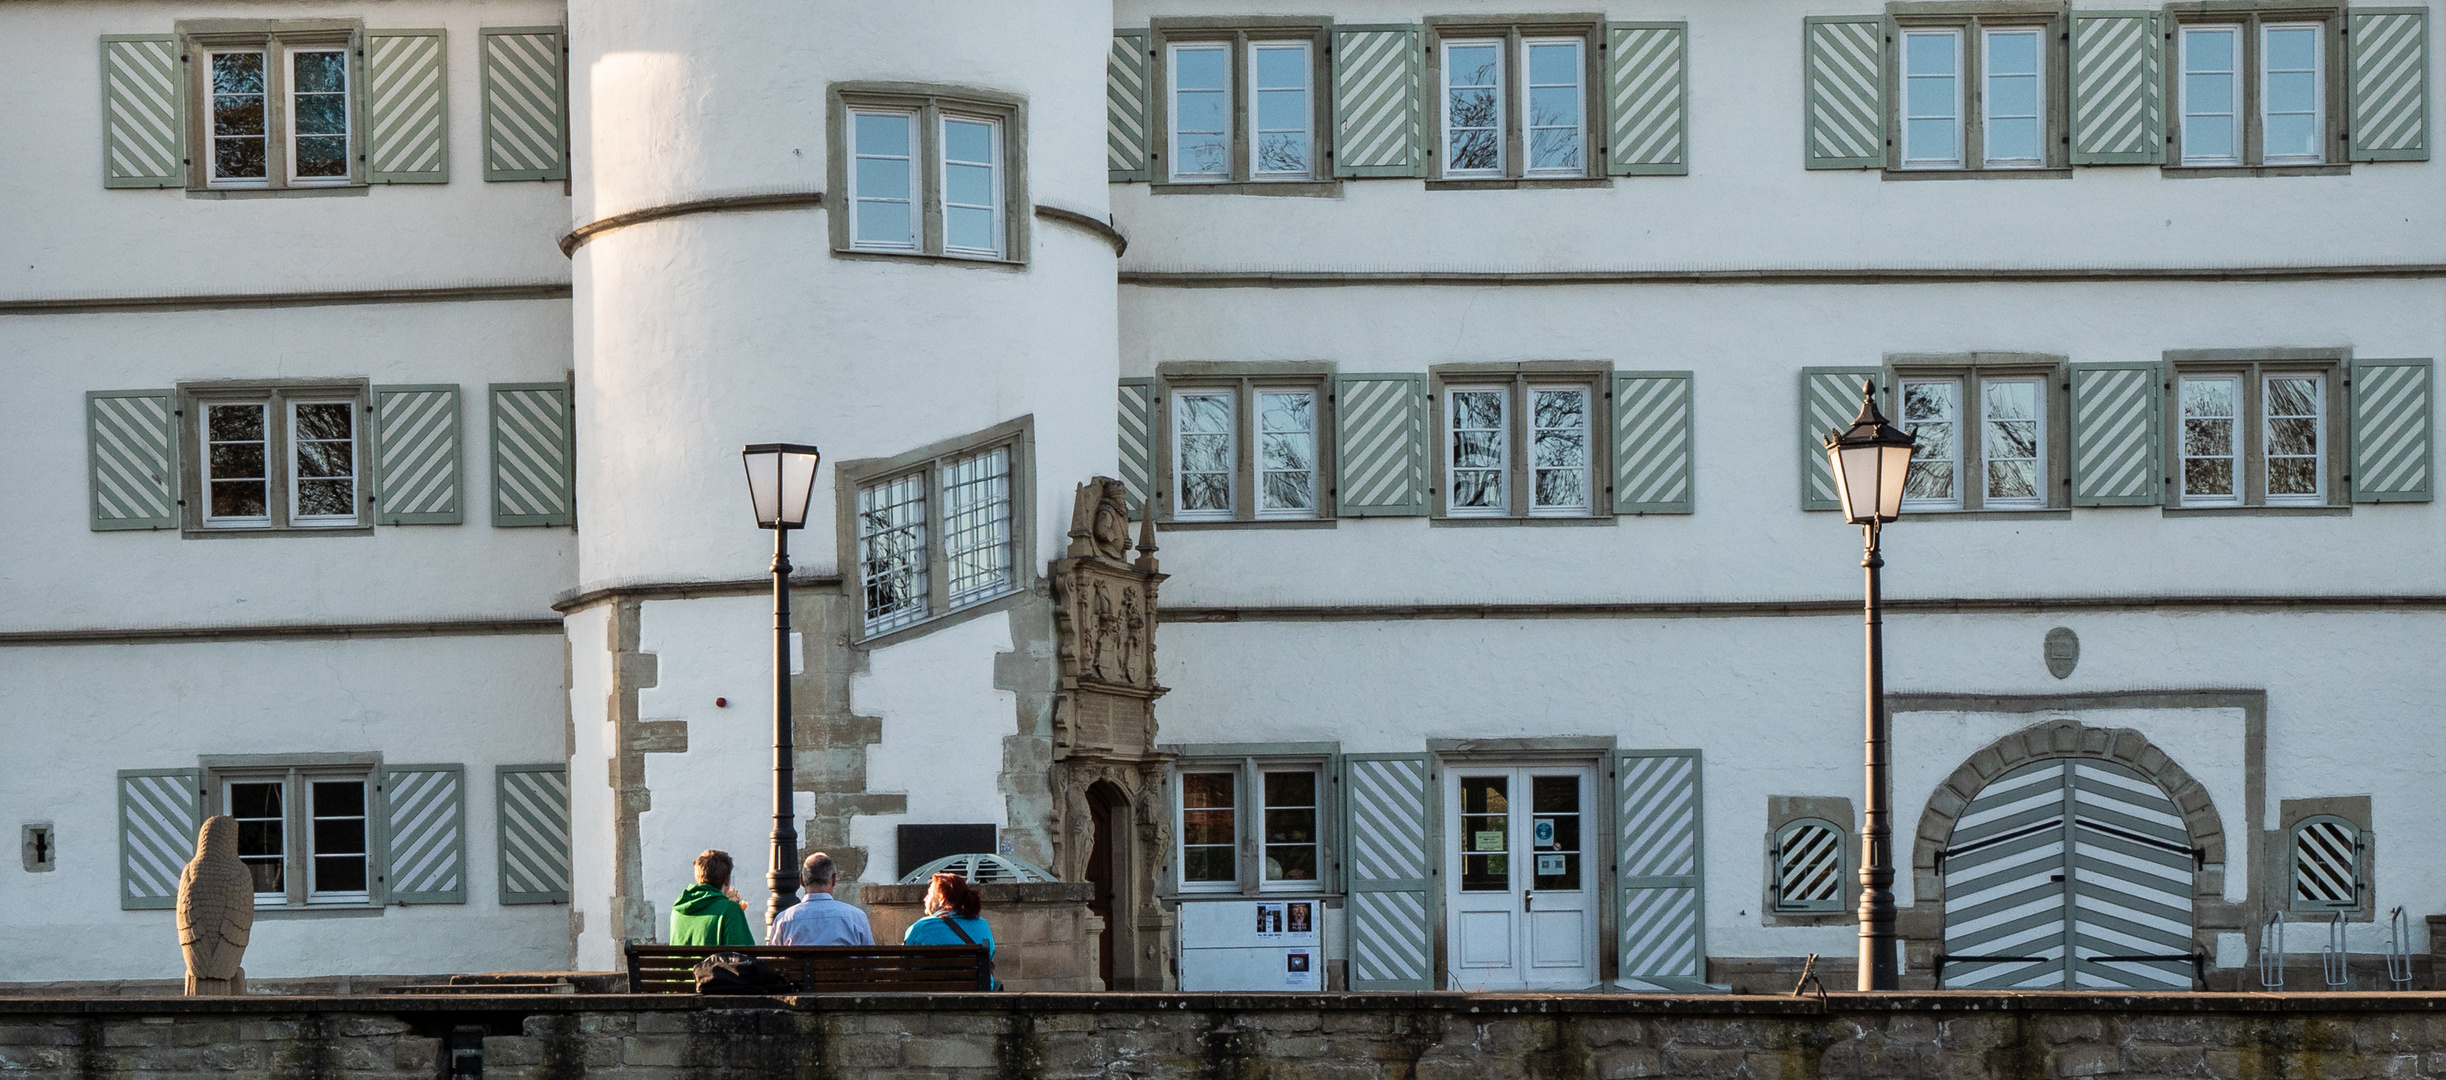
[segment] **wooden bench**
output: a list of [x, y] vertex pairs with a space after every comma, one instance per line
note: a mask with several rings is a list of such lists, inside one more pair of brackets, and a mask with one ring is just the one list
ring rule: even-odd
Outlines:
[[630, 993], [696, 993], [695, 966], [714, 953], [734, 952], [747, 954], [791, 979], [801, 993], [972, 992], [991, 988], [986, 962], [989, 955], [983, 946], [684, 946], [631, 944], [625, 947]]

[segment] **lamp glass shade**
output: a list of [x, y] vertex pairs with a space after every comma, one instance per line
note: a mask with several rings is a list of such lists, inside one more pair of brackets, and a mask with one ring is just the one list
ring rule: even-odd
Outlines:
[[1848, 428], [1831, 434], [1825, 441], [1842, 509], [1848, 522], [1861, 525], [1898, 520], [1904, 488], [1916, 446], [1915, 436], [1893, 427], [1875, 407], [1873, 385], [1864, 385], [1861, 411]]
[[745, 447], [742, 455], [756, 521], [760, 528], [798, 529], [804, 526], [820, 455], [816, 447], [797, 444], [759, 444]]

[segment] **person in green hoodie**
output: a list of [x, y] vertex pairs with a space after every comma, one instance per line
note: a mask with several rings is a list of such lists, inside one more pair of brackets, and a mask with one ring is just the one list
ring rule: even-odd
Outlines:
[[694, 860], [695, 883], [684, 890], [671, 908], [669, 944], [690, 946], [754, 946], [742, 906], [730, 885], [734, 861], [724, 850], [706, 850]]

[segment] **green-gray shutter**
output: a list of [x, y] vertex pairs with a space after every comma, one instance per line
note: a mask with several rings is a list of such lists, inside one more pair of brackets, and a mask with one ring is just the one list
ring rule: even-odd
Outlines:
[[1349, 987], [1352, 991], [1433, 989], [1434, 884], [1429, 839], [1435, 832], [1427, 754], [1354, 754], [1343, 757], [1344, 836], [1348, 838], [1347, 885], [1349, 896]]
[[1816, 169], [1880, 168], [1886, 164], [1885, 22], [1882, 16], [1812, 16], [1804, 19], [1805, 168]]
[[1859, 411], [1864, 381], [1879, 379], [1883, 370], [1871, 367], [1820, 367], [1803, 369], [1800, 382], [1801, 504], [1804, 510], [1841, 510], [1837, 486], [1823, 441], [1829, 435], [1848, 427]]
[[2349, 159], [2358, 162], [2428, 160], [2427, 123], [2429, 56], [2426, 7], [2352, 8], [2348, 12]]
[[466, 888], [464, 767], [457, 764], [421, 764], [383, 767], [381, 775], [381, 803], [385, 836], [385, 866], [381, 902], [417, 904], [465, 903]]
[[174, 908], [181, 874], [186, 863], [192, 858], [201, 823], [201, 773], [197, 768], [156, 770], [122, 770], [118, 772], [120, 876], [120, 907], [125, 910]]
[[457, 524], [462, 523], [460, 387], [449, 384], [373, 386], [372, 390], [378, 487], [376, 521], [381, 524]]
[[1356, 374], [1336, 376], [1334, 408], [1337, 421], [1335, 506], [1338, 516], [1417, 516], [1427, 513], [1428, 440], [1425, 429], [1426, 377], [1422, 374]]
[[448, 172], [446, 36], [441, 29], [370, 29], [363, 32], [365, 80], [367, 179], [373, 183], [447, 183]]
[[567, 774], [565, 765], [498, 765], [496, 804], [500, 902], [505, 905], [569, 902], [571, 865]]
[[1693, 750], [1626, 751], [1617, 755], [1617, 880], [1621, 890], [1619, 982], [1628, 989], [1686, 993], [1706, 991], [1702, 874], [1703, 856], [1703, 813], [1700, 752]]
[[1612, 22], [1606, 26], [1607, 166], [1612, 175], [1687, 175], [1687, 24], [1682, 22]]
[[2355, 502], [2425, 502], [2433, 499], [2432, 362], [2426, 359], [2388, 360], [2354, 360], [2351, 373], [2351, 492]]
[[177, 461], [172, 390], [88, 391], [86, 398], [89, 469], [89, 527], [95, 531], [172, 528], [178, 526]]
[[565, 58], [562, 33], [559, 27], [484, 28], [481, 33], [481, 89], [484, 139], [483, 156], [486, 181], [566, 179]]
[[2084, 165], [2162, 163], [2165, 159], [2162, 59], [2163, 45], [2157, 13], [2144, 11], [2077, 11], [2072, 14], [2070, 45], [2070, 163]]
[[1361, 25], [1335, 28], [1332, 45], [1334, 110], [1334, 175], [1338, 177], [1425, 177], [1426, 142], [1421, 121], [1420, 83], [1423, 66], [1421, 28], [1409, 25]]
[[2155, 505], [2161, 502], [2162, 452], [2159, 433], [2163, 401], [2158, 364], [2144, 363], [2075, 364], [2070, 369], [2071, 504], [2075, 506], [2122, 506]]
[[183, 186], [186, 181], [183, 107], [184, 85], [178, 41], [173, 35], [103, 35], [100, 40], [105, 188], [158, 188]]
[[1646, 513], [1692, 513], [1694, 502], [1692, 373], [1687, 371], [1617, 373], [1614, 384], [1615, 444], [1614, 511], [1619, 514]]
[[1148, 30], [1120, 30], [1113, 33], [1107, 68], [1108, 182], [1143, 182], [1151, 179], [1151, 106], [1153, 91], [1150, 81]]
[[493, 484], [493, 525], [500, 527], [574, 525], [573, 418], [570, 389], [565, 383], [506, 383], [489, 385]]
[[1151, 462], [1151, 412], [1154, 380], [1143, 378], [1120, 380], [1118, 397], [1119, 415], [1119, 465], [1122, 479], [1136, 505], [1152, 510], [1151, 497], [1154, 490]]

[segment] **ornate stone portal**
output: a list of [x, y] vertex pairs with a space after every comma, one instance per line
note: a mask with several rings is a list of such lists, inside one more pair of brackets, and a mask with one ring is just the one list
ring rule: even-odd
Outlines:
[[[1052, 563], [1059, 680], [1053, 707], [1054, 872], [1064, 881], [1093, 881], [1106, 891], [1095, 906], [1105, 907], [1112, 960], [1111, 990], [1163, 990], [1171, 919], [1156, 903], [1157, 873], [1171, 839], [1170, 817], [1160, 803], [1165, 757], [1156, 751], [1155, 700], [1167, 691], [1155, 682], [1154, 641], [1159, 574], [1151, 511], [1143, 522], [1135, 560], [1130, 559], [1130, 501], [1121, 481], [1099, 476], [1078, 488], [1066, 557]], [[1105, 817], [1111, 835], [1097, 837], [1098, 815]]]

